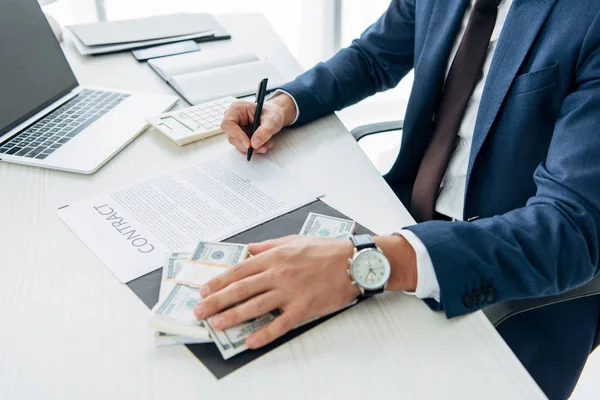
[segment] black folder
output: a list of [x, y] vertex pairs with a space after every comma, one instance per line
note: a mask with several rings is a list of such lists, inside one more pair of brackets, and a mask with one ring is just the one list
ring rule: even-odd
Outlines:
[[[244, 243], [258, 242], [283, 236], [298, 234], [310, 212], [341, 218], [349, 219], [347, 216], [319, 200], [317, 200], [300, 208], [224, 240], [225, 242]], [[191, 352], [219, 379], [261, 356], [339, 313], [338, 312], [294, 330], [272, 343], [260, 349], [246, 351], [225, 361], [214, 343], [186, 345]], [[158, 301], [162, 270], [160, 269], [136, 279], [128, 283], [129, 288], [151, 309]], [[357, 223], [356, 228], [356, 234], [373, 234], [368, 230]]]

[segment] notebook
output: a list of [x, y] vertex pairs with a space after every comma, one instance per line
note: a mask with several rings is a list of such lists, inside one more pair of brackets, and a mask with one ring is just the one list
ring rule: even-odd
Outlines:
[[259, 58], [256, 54], [238, 51], [225, 53], [216, 50], [212, 51], [206, 51], [190, 53], [155, 59], [148, 61], [149, 66], [164, 80], [168, 83], [189, 103], [194, 105], [226, 96], [242, 97], [255, 93], [258, 82], [264, 78], [269, 78], [269, 88], [274, 88], [283, 84], [285, 80], [279, 72], [268, 60]]
[[72, 25], [68, 27], [79, 39], [85, 46], [94, 46], [137, 42], [181, 36], [213, 30], [217, 23], [211, 15], [205, 14], [191, 14], [179, 13], [145, 18], [116, 21], [105, 21], [93, 23]]
[[198, 13], [200, 14], [174, 14], [148, 18], [75, 25], [68, 26], [66, 31], [81, 55], [101, 54], [110, 53], [151, 46], [188, 40], [193, 40], [197, 42], [203, 42], [230, 39], [231, 37], [210, 14]]

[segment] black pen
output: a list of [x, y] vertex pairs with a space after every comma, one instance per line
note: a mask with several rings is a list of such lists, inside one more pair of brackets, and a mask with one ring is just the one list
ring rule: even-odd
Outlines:
[[[252, 129], [249, 135], [250, 141], [253, 135], [260, 125], [261, 114], [266, 94], [268, 78], [263, 78], [259, 84], [258, 89], [256, 95], [256, 107]], [[253, 148], [251, 145], [248, 149], [247, 156], [247, 161], [250, 161], [253, 153]]]

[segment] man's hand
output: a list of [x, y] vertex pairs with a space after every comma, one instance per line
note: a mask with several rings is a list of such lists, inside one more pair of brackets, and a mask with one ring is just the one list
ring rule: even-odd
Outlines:
[[[271, 342], [303, 322], [335, 312], [345, 306], [359, 295], [360, 291], [351, 281], [346, 272], [349, 266], [347, 260], [353, 255], [353, 245], [350, 240], [330, 239], [294, 235], [250, 245], [249, 250], [253, 256], [208, 282], [200, 291], [204, 300], [197, 304], [194, 311], [198, 318], [203, 319], [213, 315], [212, 324], [217, 329], [222, 330], [278, 309], [282, 312], [270, 325], [248, 336], [246, 343], [251, 348], [258, 348]], [[417, 280], [415, 251], [402, 236], [376, 237], [376, 241], [391, 262], [392, 272], [387, 286], [388, 290], [403, 290], [414, 291]]]
[[269, 149], [273, 147], [273, 141], [270, 139], [283, 128], [291, 124], [294, 120], [296, 116], [296, 109], [295, 104], [291, 97], [284, 93], [279, 93], [264, 103], [261, 116], [261, 125], [254, 134], [251, 141], [248, 137], [253, 123], [256, 104], [245, 101], [240, 101], [234, 102], [224, 114], [224, 118], [221, 124], [221, 129], [226, 133], [229, 143], [236, 147], [241, 153], [246, 153], [251, 145], [257, 153], [264, 154]]
[[[351, 284], [351, 280], [346, 273], [348, 266], [347, 260], [353, 254], [353, 244], [348, 240], [319, 238], [303, 236], [290, 236], [251, 245], [249, 249], [253, 256], [212, 280], [200, 290], [204, 300], [196, 305], [195, 312], [196, 316], [201, 319], [216, 314], [212, 321], [213, 326], [220, 330], [236, 325], [279, 308], [281, 313], [270, 325], [248, 336], [246, 343], [251, 348], [256, 348], [266, 345], [289, 331], [296, 325], [314, 318], [332, 313], [342, 308], [359, 295], [359, 289]], [[236, 307], [226, 309], [239, 303]]]

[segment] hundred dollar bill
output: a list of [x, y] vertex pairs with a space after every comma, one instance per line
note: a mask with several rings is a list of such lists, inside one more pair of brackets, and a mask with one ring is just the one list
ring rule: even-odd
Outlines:
[[161, 281], [159, 295], [159, 302], [163, 301], [174, 288], [176, 286], [176, 282], [171, 279], [165, 279]]
[[211, 279], [221, 274], [227, 270], [228, 266], [222, 266], [187, 262], [182, 265], [180, 270], [173, 281], [177, 283], [198, 288], [205, 284]]
[[191, 257], [191, 253], [185, 252], [167, 252], [165, 258], [163, 267], [162, 280], [173, 279], [177, 274], [181, 268], [184, 263]]
[[[154, 341], [157, 346], [164, 346], [173, 345], [188, 344], [203, 343], [212, 342], [212, 339], [202, 339], [194, 338], [183, 336], [175, 335], [163, 332], [158, 331], [154, 331]], [[168, 278], [161, 281], [159, 296], [159, 302], [163, 300], [174, 288], [176, 284], [172, 279]]]
[[165, 297], [173, 288], [174, 285], [170, 285], [166, 282], [172, 282], [172, 281], [181, 269], [183, 265], [190, 257], [191, 253], [175, 252], [167, 252], [166, 254], [162, 272], [162, 278], [160, 290], [159, 295], [159, 301]]
[[225, 266], [233, 266], [244, 260], [248, 254], [248, 245], [229, 243], [217, 243], [200, 241], [197, 245], [194, 251], [189, 258], [189, 262]]
[[353, 234], [355, 229], [355, 221], [337, 218], [311, 212], [308, 216], [300, 232], [300, 235], [328, 237], [334, 238], [344, 234]]
[[165, 332], [154, 331], [154, 342], [156, 346], [163, 346], [180, 345], [187, 344], [210, 343], [214, 341], [210, 338], [206, 339], [201, 339], [183, 336], [164, 333]]
[[209, 334], [204, 322], [196, 318], [192, 308], [202, 299], [197, 288], [179, 284], [175, 284], [170, 292], [153, 308], [149, 321], [149, 326], [154, 330], [168, 334], [185, 336], [198, 339], [210, 339]]
[[220, 331], [216, 330], [211, 323], [212, 317], [206, 320], [206, 325], [213, 339], [224, 359], [226, 360], [249, 349], [248, 348], [245, 343], [246, 338], [252, 333], [263, 328], [273, 321], [276, 317], [276, 313], [269, 313], [262, 316], [245, 322], [239, 325]]

